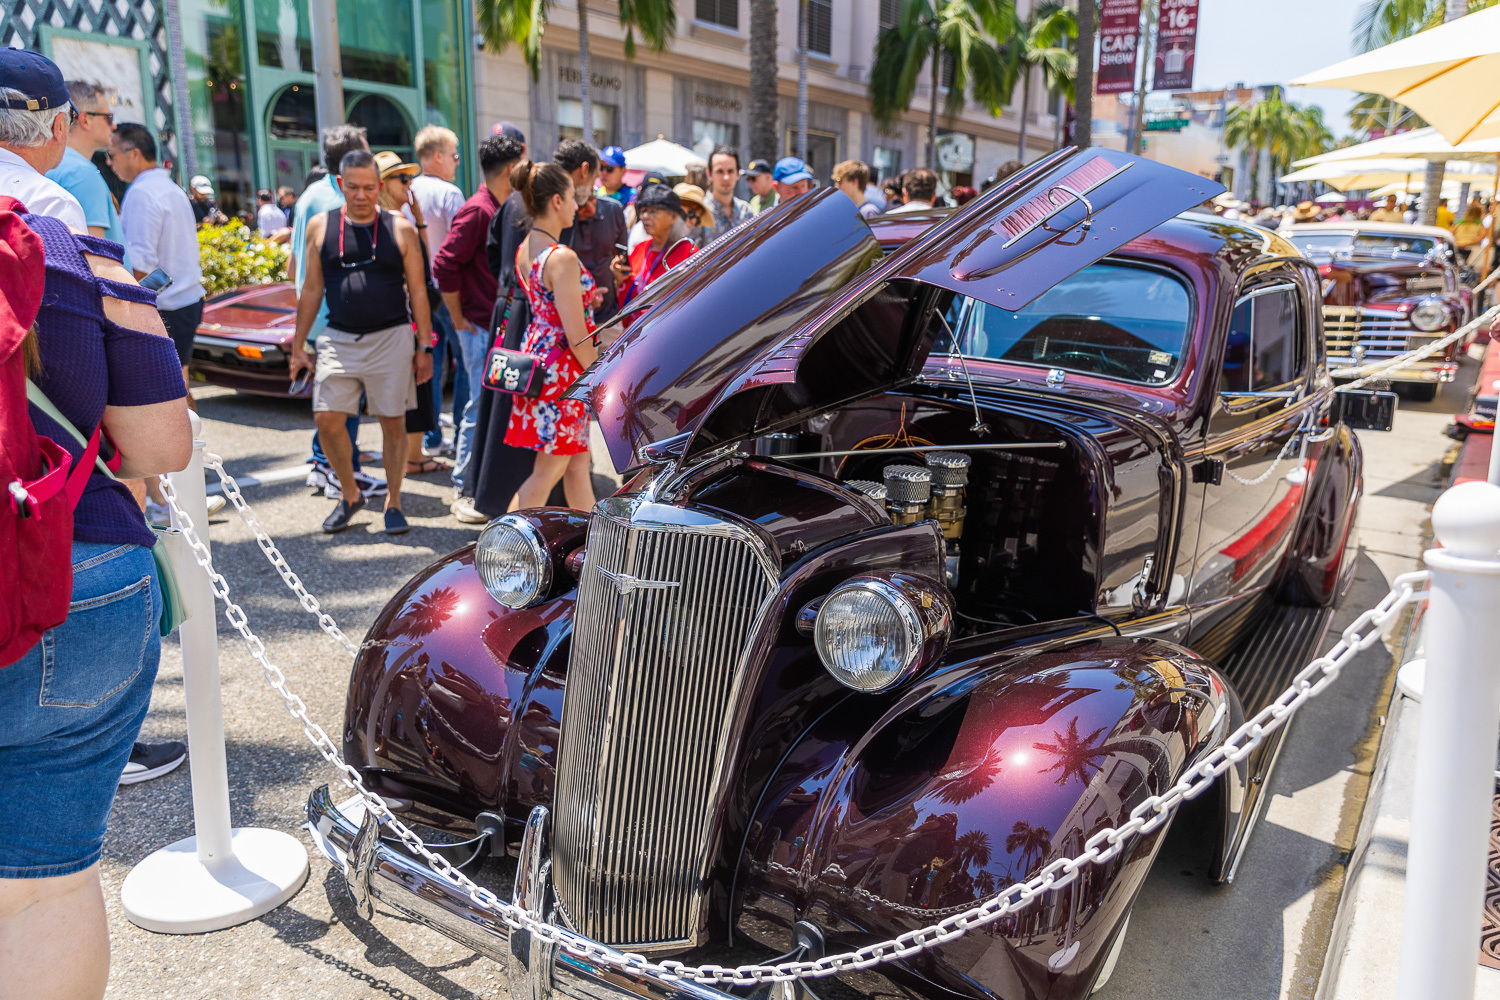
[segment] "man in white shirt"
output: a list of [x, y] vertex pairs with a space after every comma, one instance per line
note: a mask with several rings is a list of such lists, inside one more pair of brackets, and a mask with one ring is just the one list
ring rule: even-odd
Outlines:
[[937, 182], [936, 174], [924, 167], [916, 167], [906, 172], [902, 179], [902, 190], [905, 201], [901, 206], [890, 210], [889, 214], [903, 213], [931, 209], [936, 192]]
[[[414, 141], [415, 153], [423, 172], [411, 182], [410, 189], [420, 208], [427, 227], [426, 240], [430, 266], [447, 237], [454, 218], [465, 202], [465, 196], [454, 183], [459, 158], [457, 134], [444, 127], [429, 124], [418, 132]], [[469, 366], [456, 333], [454, 319], [444, 303], [432, 312], [432, 325], [436, 338], [433, 350], [434, 370], [441, 374], [450, 351], [466, 372], [471, 368], [477, 373], [480, 363]], [[425, 434], [422, 449], [425, 456], [432, 457], [449, 451], [440, 426]], [[469, 398], [478, 399], [478, 384], [467, 385], [468, 394], [461, 394], [455, 384], [453, 420], [456, 435]], [[418, 389], [434, 393], [434, 413], [442, 412], [442, 378], [438, 377]]]
[[77, 117], [59, 67], [37, 52], [4, 47], [0, 52], [0, 193], [20, 201], [30, 213], [58, 218], [80, 234], [88, 232], [84, 211], [75, 196], [43, 174], [61, 163], [67, 147], [71, 119]]
[[258, 208], [257, 213], [257, 228], [260, 236], [270, 238], [279, 232], [288, 228], [285, 212], [275, 204], [273, 193], [268, 189], [260, 189], [257, 193]]
[[111, 142], [111, 165], [118, 176], [129, 184], [121, 208], [121, 220], [133, 271], [139, 280], [160, 267], [172, 281], [158, 292], [157, 309], [174, 342], [186, 380], [195, 332], [202, 318], [204, 293], [194, 212], [188, 196], [157, 163], [156, 142], [150, 133], [142, 124], [119, 124]]

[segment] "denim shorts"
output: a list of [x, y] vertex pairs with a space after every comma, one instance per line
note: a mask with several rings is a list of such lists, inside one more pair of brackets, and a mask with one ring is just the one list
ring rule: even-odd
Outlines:
[[106, 823], [120, 778], [146, 714], [160, 656], [159, 622], [162, 600], [151, 550], [142, 546], [75, 542], [72, 547], [73, 593], [67, 621], [44, 634], [40, 642], [19, 661], [0, 668], [0, 878], [44, 878], [76, 873], [95, 863], [101, 855]]

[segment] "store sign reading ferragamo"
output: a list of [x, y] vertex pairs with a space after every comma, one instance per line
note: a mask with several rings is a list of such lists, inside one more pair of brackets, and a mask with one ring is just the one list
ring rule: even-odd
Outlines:
[[1099, 24], [1100, 47], [1095, 89], [1098, 94], [1125, 93], [1134, 90], [1141, 0], [1102, 0]]
[[[622, 84], [620, 77], [608, 76], [597, 73], [590, 73], [591, 87], [614, 90], [621, 90]], [[574, 84], [581, 83], [581, 74], [577, 68], [562, 65], [558, 70], [558, 77], [561, 81]]]

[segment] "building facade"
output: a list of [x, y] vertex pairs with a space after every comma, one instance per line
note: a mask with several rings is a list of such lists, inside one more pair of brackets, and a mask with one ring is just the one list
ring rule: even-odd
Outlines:
[[[88, 0], [21, 0], [6, 6], [0, 29], [3, 44], [36, 49], [57, 60], [67, 78], [93, 80], [106, 88], [118, 122], [140, 121], [152, 129], [180, 182], [199, 172], [212, 179], [222, 207], [231, 214], [254, 210], [254, 190], [285, 185], [301, 192], [307, 171], [319, 160], [308, 0]], [[371, 146], [410, 155], [415, 132], [430, 122], [456, 131], [464, 151], [473, 147], [472, 16], [469, 0], [336, 0], [347, 120], [368, 128]], [[468, 164], [461, 162], [460, 181], [468, 185]]]
[[[596, 144], [629, 147], [663, 136], [705, 154], [718, 143], [740, 148], [743, 164], [749, 155], [749, 0], [677, 0], [678, 31], [666, 53], [652, 53], [638, 45], [635, 59], [625, 60], [617, 3], [589, 0], [592, 98]], [[923, 163], [931, 85], [921, 83], [911, 109], [889, 128], [876, 124], [869, 114], [868, 84], [877, 33], [900, 9], [892, 0], [808, 0], [808, 160], [815, 173], [826, 182], [836, 161], [858, 158], [878, 168], [883, 177]], [[549, 150], [564, 136], [582, 134], [576, 1], [559, 0], [552, 8], [535, 81], [515, 46], [497, 53], [480, 48], [475, 58], [476, 108], [480, 133], [499, 120], [513, 120], [526, 131], [532, 150]], [[1055, 104], [1037, 79], [1033, 81], [1026, 157], [1018, 149], [1020, 86], [1012, 106], [998, 116], [968, 104], [951, 120], [944, 113], [946, 91], [939, 94], [940, 159], [948, 183], [968, 183], [986, 176], [1007, 159], [1030, 159], [1054, 147], [1056, 136]], [[781, 2], [778, 13], [778, 155], [789, 155], [796, 147], [798, 3]]]

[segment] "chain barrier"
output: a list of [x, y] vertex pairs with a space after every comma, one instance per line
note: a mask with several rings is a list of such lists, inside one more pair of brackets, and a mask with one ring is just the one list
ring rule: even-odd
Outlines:
[[1337, 369], [1331, 374], [1340, 379], [1352, 376], [1358, 376], [1351, 382], [1339, 385], [1341, 389], [1358, 389], [1370, 382], [1381, 379], [1384, 374], [1431, 355], [1462, 339], [1500, 315], [1500, 304], [1491, 308], [1457, 330], [1423, 347], [1408, 351], [1389, 359], [1357, 367]]
[[[1085, 841], [1083, 854], [1053, 861], [1028, 880], [929, 925], [882, 942], [817, 959], [726, 967], [715, 964], [692, 966], [672, 959], [655, 963], [636, 953], [625, 953], [535, 917], [474, 882], [450, 862], [428, 850], [421, 839], [393, 814], [382, 798], [366, 788], [358, 771], [344, 760], [325, 730], [309, 718], [304, 700], [288, 689], [284, 673], [268, 659], [264, 643], [250, 628], [244, 611], [231, 597], [227, 581], [217, 570], [189, 515], [183, 511], [168, 478], [161, 485], [196, 560], [208, 576], [214, 595], [224, 603], [226, 616], [307, 738], [381, 825], [436, 874], [513, 930], [522, 930], [577, 957], [631, 974], [712, 984], [746, 986], [828, 976], [909, 957], [948, 942], [1024, 908], [1039, 896], [1070, 884], [1087, 865], [1105, 863], [1119, 855], [1129, 841], [1159, 829], [1181, 803], [1202, 793], [1226, 770], [1243, 759], [1272, 732], [1284, 725], [1299, 707], [1331, 685], [1354, 657], [1380, 640], [1384, 630], [1411, 602], [1427, 598], [1427, 592], [1416, 589], [1430, 578], [1425, 570], [1397, 576], [1389, 593], [1347, 627], [1334, 647], [1308, 664], [1278, 698], [1247, 721], [1178, 780], [1166, 793], [1149, 797], [1133, 808], [1126, 824], [1098, 831]], [[277, 569], [287, 564], [256, 518], [217, 456], [205, 455], [205, 465], [215, 470], [236, 507]], [[328, 632], [351, 649], [345, 637], [301, 586], [288, 567], [282, 575]]]

